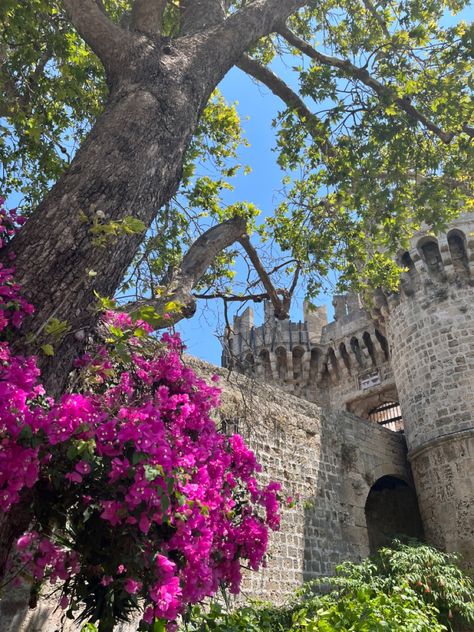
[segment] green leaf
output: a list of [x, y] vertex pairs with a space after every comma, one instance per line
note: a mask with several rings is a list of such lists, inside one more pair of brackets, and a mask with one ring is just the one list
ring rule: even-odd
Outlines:
[[131, 360], [131, 357], [130, 352], [126, 344], [122, 343], [119, 343], [115, 345], [114, 350], [115, 353], [118, 357], [124, 364], [128, 364]]
[[164, 620], [160, 619], [155, 619], [153, 626], [153, 632], [166, 632], [166, 623]]
[[94, 289], [94, 294], [98, 301], [100, 311], [103, 311], [112, 310], [116, 308], [116, 304], [115, 300], [107, 297], [104, 297], [100, 296]]
[[126, 216], [122, 221], [122, 225], [125, 232], [132, 234], [138, 234], [142, 233], [146, 231], [146, 226], [143, 221], [135, 217], [131, 216]]
[[144, 467], [145, 474], [145, 478], [149, 481], [152, 481], [161, 476], [162, 476], [163, 472], [163, 468], [160, 466], [153, 466], [146, 464]]
[[46, 343], [41, 346], [41, 349], [44, 355], [49, 356], [54, 356], [55, 352], [54, 353], [54, 348], [50, 343]]
[[70, 328], [70, 324], [66, 321], [62, 321], [55, 318], [51, 318], [45, 328], [45, 333], [50, 336], [54, 338], [61, 338]]
[[163, 494], [161, 498], [161, 506], [163, 513], [167, 513], [166, 512], [170, 506], [170, 501], [169, 497], [165, 494]]
[[18, 436], [18, 441], [23, 442], [21, 441], [26, 441], [30, 440], [33, 436], [32, 428], [28, 425], [24, 425], [26, 426], [23, 426]]

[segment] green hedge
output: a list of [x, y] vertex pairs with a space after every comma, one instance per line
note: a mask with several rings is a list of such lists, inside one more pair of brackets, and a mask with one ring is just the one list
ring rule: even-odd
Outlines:
[[335, 576], [307, 584], [287, 606], [275, 607], [270, 604], [256, 603], [231, 611], [214, 602], [207, 611], [195, 606], [182, 628], [187, 632], [330, 632], [335, 630], [362, 632], [437, 632], [444, 630], [458, 630], [460, 625], [465, 630], [474, 630], [474, 585], [457, 564], [457, 557], [419, 543], [404, 544], [396, 540], [390, 548], [382, 548], [376, 557], [365, 560], [359, 564], [346, 562], [337, 568]]

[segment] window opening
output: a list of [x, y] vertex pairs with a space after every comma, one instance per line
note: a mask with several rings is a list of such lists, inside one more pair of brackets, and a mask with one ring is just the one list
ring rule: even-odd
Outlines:
[[391, 401], [393, 402], [387, 402], [378, 406], [370, 411], [368, 415], [369, 420], [373, 421], [395, 432], [403, 432], [404, 427], [403, 423], [403, 419], [399, 402]]

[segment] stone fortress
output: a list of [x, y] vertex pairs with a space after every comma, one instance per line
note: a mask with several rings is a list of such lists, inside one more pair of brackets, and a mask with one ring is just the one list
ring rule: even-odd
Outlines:
[[[276, 321], [270, 305], [266, 303], [264, 325], [254, 326], [251, 307], [235, 320], [223, 356], [223, 367], [233, 366], [239, 371], [332, 411], [346, 411], [401, 435], [408, 448], [407, 458], [417, 497], [425, 539], [447, 550], [461, 552], [468, 564], [474, 564], [474, 213], [468, 213], [454, 221], [447, 232], [436, 236], [424, 229], [413, 236], [409, 250], [400, 254], [399, 263], [407, 270], [402, 275], [399, 293], [387, 295], [378, 290], [369, 312], [365, 310], [358, 296], [336, 296], [333, 302], [335, 310], [334, 321], [327, 323], [326, 308], [304, 305], [304, 322]], [[412, 505], [393, 509], [392, 519], [406, 531], [410, 529], [394, 513], [407, 513]], [[397, 487], [397, 482], [387, 477], [378, 487]]]
[[[281, 529], [272, 535], [266, 568], [246, 574], [241, 598], [254, 597], [281, 603], [304, 581], [331, 574], [340, 561], [361, 559], [401, 534], [423, 539], [447, 550], [461, 552], [467, 566], [474, 564], [474, 212], [458, 218], [445, 234], [435, 236], [423, 230], [413, 238], [410, 249], [399, 257], [405, 269], [398, 294], [386, 295], [378, 291], [369, 314], [356, 296], [336, 296], [334, 322], [328, 323], [324, 309], [306, 306], [304, 323], [278, 322], [267, 305], [264, 326], [254, 327], [250, 309], [235, 320], [230, 349], [226, 349], [222, 360], [239, 371], [216, 368], [192, 357], [184, 360], [206, 379], [216, 373], [221, 376], [221, 407], [215, 411], [216, 421], [226, 433], [239, 432], [255, 452], [262, 467], [262, 479], [281, 481], [284, 493], [299, 499], [294, 507], [283, 507]], [[76, 623], [62, 621], [54, 600], [42, 599], [35, 610], [28, 610], [24, 594], [13, 591], [0, 602], [0, 632], [77, 632]], [[137, 622], [117, 626], [117, 632], [136, 632]]]

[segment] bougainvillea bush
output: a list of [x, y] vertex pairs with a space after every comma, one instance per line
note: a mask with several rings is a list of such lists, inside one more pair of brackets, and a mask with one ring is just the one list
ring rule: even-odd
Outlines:
[[[182, 361], [179, 337], [165, 333], [158, 342], [151, 341], [149, 324], [125, 313], [107, 312], [103, 322], [103, 343], [77, 362], [76, 392], [66, 393], [56, 402], [45, 394], [34, 358], [13, 355], [8, 339], [32, 308], [23, 298], [13, 279], [14, 269], [0, 268], [0, 306], [0, 510], [7, 512], [27, 497], [32, 500], [31, 528], [18, 538], [6, 581], [29, 575], [35, 586], [47, 581], [58, 586], [57, 596], [68, 617], [99, 624], [99, 630], [112, 630], [116, 622], [127, 619], [139, 608], [143, 614], [139, 629], [146, 630], [161, 625], [173, 631], [176, 619], [186, 608], [225, 586], [238, 593], [243, 563], [256, 571], [261, 564], [267, 547], [268, 531], [279, 527], [278, 483], [260, 487], [255, 478], [260, 466], [239, 435], [228, 437], [218, 432], [209, 414], [218, 403], [219, 390], [198, 378]], [[6, 241], [15, 232], [18, 222], [2, 208], [0, 230]]]

